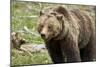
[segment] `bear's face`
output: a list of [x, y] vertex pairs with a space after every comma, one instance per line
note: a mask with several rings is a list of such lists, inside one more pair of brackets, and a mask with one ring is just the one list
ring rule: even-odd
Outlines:
[[61, 30], [62, 30], [62, 26], [60, 22], [57, 17], [57, 16], [51, 14], [47, 15], [44, 14], [39, 17], [38, 31], [43, 39], [47, 41], [48, 41], [60, 34]]

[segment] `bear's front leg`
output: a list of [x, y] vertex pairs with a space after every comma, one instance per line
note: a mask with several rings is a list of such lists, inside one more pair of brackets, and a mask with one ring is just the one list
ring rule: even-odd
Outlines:
[[63, 44], [61, 44], [63, 53], [64, 53], [64, 55], [67, 60], [66, 59], [67, 63], [80, 62], [81, 62], [80, 52], [78, 46], [78, 44], [73, 41], [69, 41], [70, 39], [66, 41], [63, 41]]
[[48, 52], [52, 60], [55, 64], [60, 63], [64, 63], [65, 62], [62, 54], [60, 45], [54, 42], [48, 42], [50, 43], [46, 44], [46, 46], [48, 50]]

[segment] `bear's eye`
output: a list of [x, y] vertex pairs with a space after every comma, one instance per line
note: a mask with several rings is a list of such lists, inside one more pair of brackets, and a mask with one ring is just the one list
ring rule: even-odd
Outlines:
[[40, 25], [41, 28], [43, 28], [43, 25]]
[[52, 27], [50, 26], [48, 26], [49, 31], [53, 30], [52, 29]]
[[51, 29], [51, 26], [48, 26], [49, 29]]

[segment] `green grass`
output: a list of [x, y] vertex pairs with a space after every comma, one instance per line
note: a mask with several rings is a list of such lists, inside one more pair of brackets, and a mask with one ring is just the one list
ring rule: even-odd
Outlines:
[[[27, 65], [34, 64], [32, 65], [37, 64], [48, 64], [52, 63], [52, 62], [48, 54], [46, 53], [32, 53], [32, 56], [31, 56], [26, 53], [18, 53], [18, 51], [17, 50], [13, 50], [13, 53], [12, 54], [14, 58], [12, 58], [12, 66], [15, 65]], [[16, 52], [16, 53], [15, 54], [15, 52]]]

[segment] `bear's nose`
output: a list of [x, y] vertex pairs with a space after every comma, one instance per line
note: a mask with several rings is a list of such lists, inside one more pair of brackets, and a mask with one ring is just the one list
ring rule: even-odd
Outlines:
[[41, 36], [44, 37], [45, 37], [45, 34], [41, 33]]

